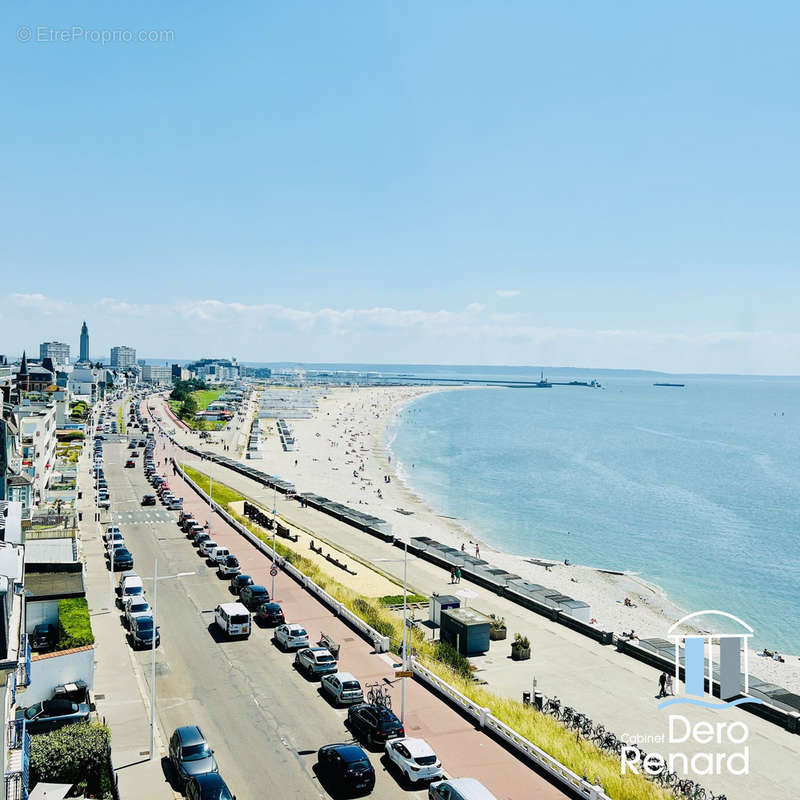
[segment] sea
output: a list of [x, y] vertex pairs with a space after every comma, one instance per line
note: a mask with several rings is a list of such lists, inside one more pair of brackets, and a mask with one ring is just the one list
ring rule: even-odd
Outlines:
[[[754, 628], [754, 646], [800, 653], [800, 378], [675, 376], [597, 371], [602, 388], [562, 386], [540, 389], [489, 388], [428, 394], [403, 407], [386, 430], [386, 441], [409, 487], [440, 513], [455, 517], [483, 541], [505, 552], [633, 572], [664, 589], [672, 602], [689, 611], [719, 609], [738, 616]], [[468, 368], [442, 368], [428, 371], [430, 377], [539, 379], [539, 371]], [[587, 372], [554, 369], [545, 375], [554, 380], [587, 379]], [[683, 388], [653, 386], [661, 379], [686, 383]], [[420, 374], [420, 368], [406, 367], [406, 374]]]

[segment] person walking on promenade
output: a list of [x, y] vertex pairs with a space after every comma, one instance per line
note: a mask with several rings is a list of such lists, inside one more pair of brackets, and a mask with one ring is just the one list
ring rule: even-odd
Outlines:
[[673, 682], [672, 677], [669, 673], [666, 678], [665, 689], [668, 695], [674, 695]]
[[658, 699], [662, 698], [667, 696], [666, 685], [667, 679], [667, 675], [663, 671], [659, 677], [659, 694], [657, 695]]
[[480, 551], [479, 544], [476, 543], [475, 548], [475, 556], [476, 558], [480, 558]]
[[461, 572], [460, 567], [456, 567], [455, 572], [456, 579], [456, 583], [460, 584], [461, 578]]
[[450, 574], [450, 582], [451, 584], [455, 583], [456, 576], [456, 572], [455, 567], [451, 567]]
[[461, 548], [461, 552], [465, 552], [465, 545], [462, 541]]

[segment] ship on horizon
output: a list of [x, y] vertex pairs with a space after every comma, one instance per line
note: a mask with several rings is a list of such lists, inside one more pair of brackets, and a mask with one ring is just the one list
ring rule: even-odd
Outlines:
[[677, 388], [685, 387], [684, 383], [660, 382], [655, 382], [652, 386], [659, 387], [679, 387]]

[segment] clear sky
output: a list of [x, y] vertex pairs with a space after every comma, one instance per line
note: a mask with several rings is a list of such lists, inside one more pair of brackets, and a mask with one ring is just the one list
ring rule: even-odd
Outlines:
[[800, 373], [800, 115], [800, 7], [796, 3], [402, 2], [137, 2], [124, 3], [33, 2], [4, 4], [0, 49], [2, 92], [0, 224], [0, 352], [13, 355], [46, 339], [67, 340], [76, 352], [80, 321], [89, 321], [94, 356], [116, 344], [129, 344], [147, 357], [235, 356], [244, 360], [545, 364], [697, 371]]

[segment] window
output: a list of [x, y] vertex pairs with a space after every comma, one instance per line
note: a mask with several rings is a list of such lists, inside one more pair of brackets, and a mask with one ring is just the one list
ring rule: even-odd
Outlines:
[[230, 620], [231, 624], [236, 625], [246, 625], [249, 621], [249, 617], [246, 615], [238, 614], [234, 614]]

